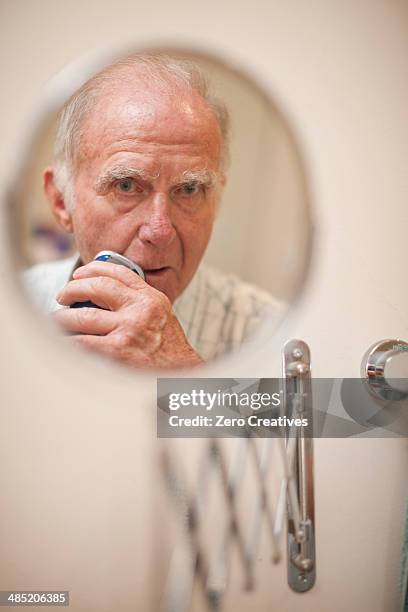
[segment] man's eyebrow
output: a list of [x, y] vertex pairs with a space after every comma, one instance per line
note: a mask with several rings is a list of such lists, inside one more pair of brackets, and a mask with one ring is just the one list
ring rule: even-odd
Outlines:
[[[94, 187], [97, 194], [104, 195], [108, 192], [109, 188], [113, 182], [123, 179], [130, 178], [134, 178], [146, 183], [151, 183], [159, 177], [160, 173], [152, 175], [147, 172], [142, 168], [127, 166], [121, 164], [108, 169], [99, 176], [95, 182]], [[173, 184], [178, 185], [190, 182], [197, 182], [208, 188], [214, 187], [217, 182], [218, 176], [216, 172], [205, 169], [199, 169], [197, 170], [187, 170], [173, 180]]]
[[135, 178], [140, 180], [145, 183], [152, 182], [159, 177], [159, 173], [151, 175], [142, 168], [138, 168], [127, 166], [121, 164], [108, 169], [99, 176], [94, 185], [94, 189], [98, 194], [103, 195], [107, 192], [110, 185], [115, 181], [128, 178]]
[[174, 182], [178, 185], [183, 183], [196, 182], [201, 184], [208, 188], [213, 187], [217, 183], [218, 177], [217, 173], [213, 171], [206, 169], [201, 170], [188, 170], [183, 172], [180, 176], [176, 178]]

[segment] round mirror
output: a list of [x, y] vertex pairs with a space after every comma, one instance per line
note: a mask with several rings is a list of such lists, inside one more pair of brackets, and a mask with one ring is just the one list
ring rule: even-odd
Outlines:
[[[266, 317], [277, 326], [304, 284], [310, 256], [312, 226], [307, 187], [298, 147], [283, 115], [258, 84], [237, 69], [206, 55], [169, 50], [127, 54], [107, 62], [85, 63], [59, 77], [48, 98], [41, 120], [24, 166], [25, 181], [16, 197], [16, 223], [23, 284], [38, 309], [52, 316], [74, 343], [134, 367], [175, 368], [193, 367], [243, 346]], [[99, 252], [107, 250], [127, 258], [144, 269], [144, 278], [113, 259], [92, 262]]]

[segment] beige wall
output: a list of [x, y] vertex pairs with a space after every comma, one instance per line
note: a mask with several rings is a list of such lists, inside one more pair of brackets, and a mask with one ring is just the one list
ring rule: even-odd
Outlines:
[[[55, 2], [40, 0], [36, 2], [3, 1], [0, 7], [2, 72], [1, 105], [0, 178], [5, 179], [16, 151], [15, 140], [44, 83], [63, 66], [83, 52], [110, 41], [154, 39], [196, 44], [235, 59], [256, 73], [286, 113], [299, 140], [310, 183], [317, 230], [313, 266], [305, 292], [281, 330], [274, 337], [266, 333], [254, 352], [207, 369], [206, 375], [261, 376], [280, 375], [280, 349], [285, 339], [300, 336], [311, 345], [315, 376], [358, 376], [361, 357], [370, 344], [384, 337], [408, 339], [408, 297], [404, 248], [407, 223], [407, 125], [408, 83], [404, 77], [408, 52], [408, 10], [406, 2], [384, 0], [285, 2], [157, 2], [150, 4], [123, 1]], [[71, 588], [74, 610], [153, 610], [159, 594], [169, 511], [159, 494], [154, 416], [155, 381], [116, 370], [70, 351], [45, 322], [41, 325], [22, 300], [14, 281], [16, 275], [9, 249], [13, 234], [3, 207], [0, 238], [2, 297], [0, 304], [2, 351], [1, 465], [1, 588]], [[316, 443], [318, 582], [310, 594], [296, 596], [286, 586], [284, 565], [275, 571], [266, 558], [259, 562], [257, 592], [243, 595], [237, 573], [227, 609], [245, 610], [390, 612], [398, 609], [398, 576], [402, 521], [407, 491], [405, 440], [368, 440], [320, 440]]]

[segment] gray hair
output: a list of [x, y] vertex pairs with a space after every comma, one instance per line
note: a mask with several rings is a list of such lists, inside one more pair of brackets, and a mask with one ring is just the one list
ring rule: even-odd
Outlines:
[[120, 82], [120, 74], [121, 68], [132, 67], [140, 71], [141, 76], [147, 76], [150, 82], [160, 87], [177, 84], [191, 89], [197, 92], [205, 101], [217, 120], [222, 138], [220, 160], [220, 169], [223, 173], [228, 168], [229, 158], [230, 117], [225, 104], [210, 92], [209, 83], [203, 71], [194, 63], [186, 59], [159, 53], [155, 54], [138, 53], [119, 60], [109, 65], [88, 80], [66, 103], [59, 115], [54, 150], [54, 160], [55, 182], [57, 187], [66, 198], [68, 206], [73, 206], [74, 202], [73, 183], [73, 176], [77, 155], [80, 145], [84, 120], [93, 108], [101, 93], [114, 82]]

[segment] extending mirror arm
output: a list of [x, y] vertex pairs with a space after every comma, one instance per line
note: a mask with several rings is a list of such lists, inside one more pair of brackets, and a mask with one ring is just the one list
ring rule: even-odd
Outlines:
[[290, 458], [292, 470], [299, 502], [300, 520], [296, 520], [296, 509], [288, 502], [287, 517], [288, 584], [295, 592], [305, 592], [311, 589], [315, 582], [316, 572], [315, 537], [313, 462], [312, 390], [311, 385], [310, 351], [306, 343], [300, 340], [290, 340], [285, 344], [283, 354], [283, 400], [282, 404], [285, 416], [289, 419], [307, 419], [307, 425], [296, 426], [292, 425], [287, 432], [287, 446], [294, 442], [294, 452]]

